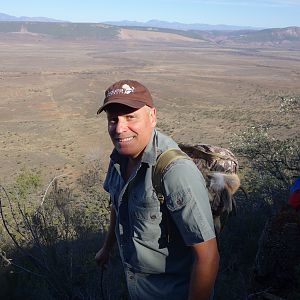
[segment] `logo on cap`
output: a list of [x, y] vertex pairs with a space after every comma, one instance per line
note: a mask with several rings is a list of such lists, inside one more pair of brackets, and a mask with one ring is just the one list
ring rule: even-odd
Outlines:
[[110, 97], [114, 95], [121, 94], [129, 94], [134, 92], [135, 88], [132, 86], [131, 88], [128, 84], [124, 84], [123, 83], [122, 88], [111, 90], [107, 92], [106, 97]]
[[133, 92], [134, 92], [135, 87], [134, 89], [134, 87], [130, 87], [128, 84], [124, 84], [122, 87], [123, 91], [124, 89], [124, 94], [129, 94]]

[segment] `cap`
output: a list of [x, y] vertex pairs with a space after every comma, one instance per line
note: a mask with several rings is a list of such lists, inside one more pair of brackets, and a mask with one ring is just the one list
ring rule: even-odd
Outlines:
[[137, 81], [133, 80], [120, 80], [109, 87], [105, 92], [105, 98], [102, 106], [98, 109], [97, 114], [100, 114], [104, 110], [111, 104], [116, 103], [125, 105], [134, 108], [140, 108], [146, 105], [153, 108], [153, 102], [152, 97], [148, 89], [143, 85]]

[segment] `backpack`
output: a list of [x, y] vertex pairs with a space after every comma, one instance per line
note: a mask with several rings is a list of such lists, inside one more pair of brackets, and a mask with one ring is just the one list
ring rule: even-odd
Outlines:
[[237, 174], [238, 168], [238, 162], [233, 153], [229, 150], [221, 147], [205, 144], [188, 145], [186, 144], [179, 144], [180, 149], [172, 148], [165, 151], [157, 157], [156, 164], [153, 169], [152, 178], [153, 187], [162, 206], [164, 202], [164, 197], [162, 185], [162, 175], [166, 167], [172, 162], [177, 159], [188, 159], [193, 160], [196, 165], [201, 172], [205, 180], [207, 188], [217, 239], [229, 216], [229, 215], [236, 212], [236, 203], [233, 196], [240, 186], [240, 180]]

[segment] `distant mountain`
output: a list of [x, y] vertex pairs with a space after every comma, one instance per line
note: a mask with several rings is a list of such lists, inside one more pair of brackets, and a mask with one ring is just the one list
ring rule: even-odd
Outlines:
[[222, 44], [234, 43], [239, 44], [259, 44], [263, 45], [272, 44], [280, 44], [289, 42], [290, 43], [295, 42], [300, 43], [300, 27], [288, 27], [286, 28], [274, 28], [259, 30], [251, 30], [225, 31], [201, 31], [193, 30], [188, 32], [195, 37], [198, 36], [204, 39]]
[[64, 22], [66, 21], [59, 20], [43, 17], [27, 17], [25, 16], [17, 17], [2, 13], [0, 13], [0, 22], [3, 21], [26, 21], [43, 22]]
[[186, 30], [184, 31], [191, 30], [222, 30], [222, 31], [226, 30], [230, 31], [231, 30], [258, 30], [263, 28], [252, 27], [248, 26], [238, 26], [221, 24], [217, 25], [213, 25], [196, 23], [188, 24], [176, 22], [171, 22], [156, 20], [152, 20], [145, 22], [141, 22], [122, 20], [124, 21], [107, 21], [103, 22], [103, 23], [111, 25], [121, 26], [142, 27], [150, 27], [163, 28], [179, 30]]
[[[139, 27], [150, 27], [170, 29], [187, 31], [188, 30], [215, 30], [222, 31], [227, 30], [225, 31], [242, 30], [258, 30], [263, 28], [252, 27], [248, 26], [240, 26], [220, 24], [218, 25], [213, 25], [197, 23], [188, 24], [177, 22], [171, 22], [156, 20], [153, 19], [146, 22], [129, 21], [125, 20], [121, 21], [112, 21], [100, 22], [104, 24], [119, 26]], [[25, 16], [17, 17], [9, 15], [4, 13], [0, 13], [0, 21], [21, 21], [44, 22], [67, 22], [69, 21], [60, 20], [44, 17], [29, 17]]]
[[24, 21], [19, 22], [11, 21], [2, 21], [0, 24], [0, 30], [1, 38], [50, 38], [72, 40], [100, 40], [111, 41], [128, 40], [156, 42], [168, 42], [173, 41], [198, 42], [221, 46], [264, 47], [286, 47], [296, 49], [300, 49], [300, 27], [278, 28], [259, 30], [183, 30], [163, 28], [138, 26], [119, 26], [97, 23], [50, 22]]

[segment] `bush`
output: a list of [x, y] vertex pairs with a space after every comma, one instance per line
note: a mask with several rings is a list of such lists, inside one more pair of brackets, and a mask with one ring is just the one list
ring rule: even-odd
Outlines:
[[17, 195], [18, 196], [23, 199], [27, 198], [31, 192], [36, 191], [41, 185], [41, 177], [40, 173], [30, 170], [25, 167], [24, 166], [21, 170], [20, 174], [16, 177], [16, 184], [14, 188]]
[[289, 138], [284, 140], [276, 139], [269, 134], [270, 126], [257, 125], [259, 126], [252, 126], [241, 135], [237, 137], [236, 141], [232, 145], [235, 152], [238, 156], [244, 159], [244, 183], [250, 192], [252, 198], [261, 199], [269, 205], [277, 206], [286, 201], [289, 188], [292, 182], [294, 177], [300, 173], [300, 143], [298, 138]]
[[[278, 211], [287, 201], [290, 186], [295, 176], [300, 176], [300, 145], [299, 136], [290, 137], [285, 139], [281, 137], [277, 139], [271, 132], [275, 125], [270, 123], [268, 124], [258, 124], [251, 126], [236, 136], [231, 145], [233, 151], [237, 156], [240, 162], [240, 174], [243, 188], [247, 191], [248, 199], [244, 197], [242, 193], [238, 193], [236, 199], [238, 209], [236, 216], [230, 218], [221, 236], [220, 243], [221, 265], [216, 284], [216, 299], [247, 299], [247, 290], [249, 286], [252, 269], [257, 251], [259, 238], [267, 220]], [[300, 97], [281, 97], [280, 111], [284, 114], [288, 114], [290, 123], [295, 123], [298, 117]]]
[[[95, 253], [99, 250], [108, 222], [108, 196], [101, 191], [101, 180], [83, 191], [79, 189], [75, 191], [54, 181], [50, 192], [46, 195], [38, 208], [27, 210], [22, 198], [15, 198], [13, 191], [9, 192], [2, 188], [0, 208], [3, 223], [7, 233], [13, 242], [14, 247], [7, 247], [7, 243], [1, 244], [2, 262], [0, 281], [5, 281], [7, 286], [11, 286], [8, 290], [0, 292], [0, 297], [16, 299], [20, 298], [33, 299], [101, 299], [100, 271], [94, 261]], [[38, 186], [35, 174], [26, 172], [27, 176], [18, 176], [15, 187], [20, 195], [27, 196], [29, 191]]]

